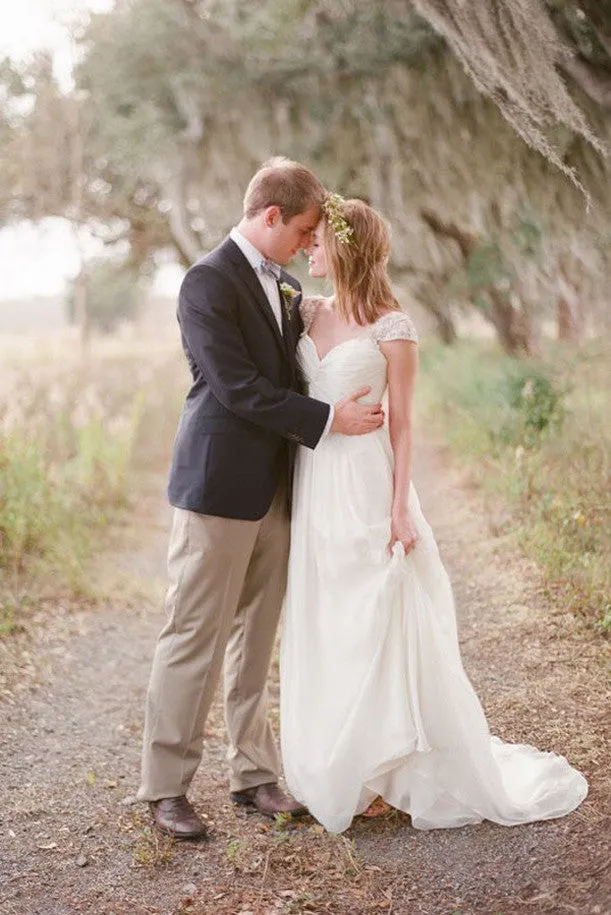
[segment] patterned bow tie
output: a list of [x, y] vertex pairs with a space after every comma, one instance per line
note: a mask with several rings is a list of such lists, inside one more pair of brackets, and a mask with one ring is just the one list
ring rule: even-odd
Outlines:
[[262, 274], [270, 276], [276, 280], [280, 280], [281, 271], [281, 267], [276, 263], [269, 259], [263, 258], [259, 266], [259, 269]]

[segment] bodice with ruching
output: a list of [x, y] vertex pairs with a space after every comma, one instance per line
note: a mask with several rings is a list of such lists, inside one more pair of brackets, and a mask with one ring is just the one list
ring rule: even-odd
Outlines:
[[304, 320], [304, 332], [299, 342], [297, 353], [301, 369], [308, 384], [309, 396], [332, 404], [364, 386], [371, 386], [371, 392], [360, 400], [365, 403], [374, 403], [381, 400], [387, 384], [387, 362], [379, 348], [379, 343], [400, 339], [417, 342], [417, 333], [411, 320], [404, 312], [396, 311], [387, 313], [376, 322], [364, 328], [361, 333], [336, 345], [321, 358], [309, 331], [317, 308], [324, 299], [306, 299], [302, 305], [302, 313]]

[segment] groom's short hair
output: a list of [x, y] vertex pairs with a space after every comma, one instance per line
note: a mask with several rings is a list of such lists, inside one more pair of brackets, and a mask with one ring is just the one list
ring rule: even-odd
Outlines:
[[244, 215], [249, 219], [271, 206], [278, 206], [282, 215], [283, 222], [287, 223], [291, 218], [304, 212], [313, 207], [322, 206], [326, 192], [320, 181], [312, 171], [305, 166], [284, 157], [274, 157], [267, 161], [250, 181], [244, 197]]

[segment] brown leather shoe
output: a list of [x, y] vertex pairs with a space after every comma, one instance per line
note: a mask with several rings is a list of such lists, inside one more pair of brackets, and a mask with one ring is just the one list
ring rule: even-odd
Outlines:
[[281, 789], [277, 783], [269, 783], [231, 793], [231, 800], [237, 805], [253, 807], [266, 816], [273, 817], [277, 814], [289, 814], [297, 816], [309, 813], [307, 808], [300, 804], [289, 794]]
[[186, 797], [182, 796], [166, 798], [148, 803], [151, 811], [155, 825], [162, 833], [176, 839], [195, 839], [202, 840], [207, 838], [207, 831], [205, 826]]

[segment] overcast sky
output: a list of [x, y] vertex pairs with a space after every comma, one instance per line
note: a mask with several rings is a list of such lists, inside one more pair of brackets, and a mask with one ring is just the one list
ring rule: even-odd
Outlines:
[[56, 56], [56, 68], [60, 78], [66, 78], [70, 71], [71, 59], [69, 28], [89, 11], [103, 11], [112, 7], [112, 0], [0, 0], [0, 53], [19, 59], [26, 58], [34, 50], [41, 47], [52, 48]]
[[[69, 227], [61, 220], [46, 220], [41, 226], [23, 224], [0, 231], [0, 299], [40, 294], [55, 295], [63, 291], [66, 281], [73, 276], [78, 268], [78, 259]], [[70, 38], [70, 25], [89, 10], [102, 11], [112, 7], [112, 0], [0, 0], [0, 57], [8, 55], [18, 60], [26, 59], [36, 48], [47, 47], [54, 51], [56, 75], [64, 83], [69, 84], [72, 56]], [[177, 280], [175, 271], [165, 269], [160, 278], [160, 287], [169, 294], [174, 290]]]

